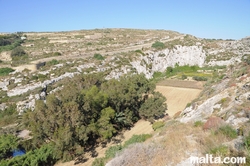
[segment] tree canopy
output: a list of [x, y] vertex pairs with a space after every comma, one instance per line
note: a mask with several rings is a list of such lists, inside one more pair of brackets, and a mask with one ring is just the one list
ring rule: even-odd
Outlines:
[[146, 79], [144, 75], [135, 75], [122, 77], [118, 80], [112, 79], [107, 81], [103, 79], [102, 75], [98, 74], [94, 74], [90, 75], [81, 75], [76, 77], [72, 80], [65, 84], [63, 89], [53, 94], [48, 95], [45, 102], [41, 100], [36, 101], [35, 110], [26, 112], [23, 116], [23, 124], [32, 131], [33, 139], [33, 143], [36, 147], [40, 147], [49, 142], [52, 144], [56, 151], [56, 157], [65, 160], [69, 160], [78, 157], [83, 157], [84, 151], [88, 149], [96, 143], [110, 139], [112, 137], [122, 129], [127, 127], [131, 127], [135, 122], [141, 118], [147, 119], [153, 122], [154, 119], [163, 116], [166, 110], [165, 98], [159, 93], [154, 92], [155, 86], [153, 83]]

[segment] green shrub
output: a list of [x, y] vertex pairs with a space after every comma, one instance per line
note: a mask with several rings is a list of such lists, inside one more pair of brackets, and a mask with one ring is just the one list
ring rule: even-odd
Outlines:
[[166, 124], [162, 121], [157, 121], [153, 123], [152, 127], [154, 131], [155, 131], [160, 128], [164, 126]]
[[191, 106], [191, 103], [187, 103], [186, 108]]
[[18, 47], [14, 48], [11, 52], [11, 57], [20, 56], [22, 56], [26, 54], [24, 50], [20, 47]]
[[244, 139], [244, 145], [246, 149], [250, 150], [250, 134], [249, 132], [248, 137], [247, 135]]
[[187, 76], [183, 74], [181, 78], [183, 80], [187, 79]]
[[4, 67], [6, 68], [0, 68], [0, 76], [5, 76], [14, 71], [12, 68]]
[[10, 65], [14, 66], [17, 66], [23, 64], [27, 64], [29, 62], [29, 58], [27, 54], [24, 54], [20, 56], [13, 56], [12, 59], [12, 64]]
[[203, 126], [203, 122], [201, 121], [197, 121], [194, 123], [194, 127], [199, 127]]
[[123, 148], [125, 148], [132, 144], [136, 143], [143, 142], [149, 138], [153, 136], [150, 134], [142, 134], [140, 135], [133, 135], [130, 139], [125, 142]]
[[104, 60], [105, 58], [100, 54], [94, 54], [94, 58], [98, 60]]
[[20, 46], [23, 41], [20, 39], [20, 35], [16, 34], [12, 34], [8, 35], [0, 35], [0, 52], [4, 51], [8, 51], [12, 50], [17, 47]]
[[237, 131], [230, 126], [228, 125], [223, 125], [225, 126], [221, 126], [215, 133], [216, 134], [221, 133], [226, 136], [233, 139], [236, 138], [237, 138]]
[[229, 153], [229, 148], [228, 147], [224, 145], [220, 145], [220, 146], [210, 149], [209, 154], [217, 155], [222, 156], [227, 156]]
[[58, 159], [55, 155], [55, 149], [53, 145], [51, 144], [45, 144], [38, 149], [32, 150], [26, 153], [25, 155], [21, 156], [17, 156], [12, 158], [8, 160], [2, 160], [0, 161], [0, 165], [8, 166], [21, 165], [29, 165], [34, 166], [43, 165], [50, 166], [55, 164]]
[[165, 44], [161, 42], [157, 41], [154, 43], [153, 43], [151, 47], [159, 50], [162, 49], [166, 48], [165, 47]]
[[157, 56], [161, 57], [165, 57], [167, 55], [163, 53], [161, 53]]
[[92, 166], [105, 166], [105, 165], [108, 161], [109, 160], [112, 158], [114, 158], [117, 152], [120, 152], [122, 150], [122, 146], [120, 145], [115, 145], [117, 146], [112, 146], [107, 149], [105, 153], [105, 157], [99, 158], [97, 158], [93, 161]]
[[249, 66], [250, 64], [250, 54], [244, 54], [242, 57], [242, 61], [246, 62]]
[[5, 109], [6, 110], [0, 111], [0, 127], [6, 126], [10, 124], [12, 124], [16, 122], [18, 118], [18, 114], [16, 110], [16, 105], [14, 104], [9, 106]]
[[37, 75], [39, 76], [37, 76], [40, 81], [44, 81], [49, 78], [48, 77], [47, 75], [39, 74]]
[[141, 50], [137, 50], [134, 52], [141, 54], [141, 55], [145, 55]]
[[194, 76], [193, 79], [197, 81], [207, 81], [207, 78], [206, 77], [198, 76]]
[[107, 161], [108, 161], [108, 159], [104, 157], [100, 158], [95, 158], [95, 159], [92, 164], [92, 166], [105, 166]]
[[173, 67], [167, 67], [166, 71], [170, 73], [172, 73], [174, 71]]
[[154, 78], [162, 77], [163, 74], [160, 72], [154, 72], [153, 77]]
[[59, 52], [54, 52], [53, 55], [56, 56], [60, 56], [63, 55]]
[[38, 76], [36, 75], [32, 75], [31, 80], [38, 80]]
[[52, 60], [46, 63], [46, 65], [50, 65], [48, 66], [59, 64], [59, 61], [55, 59]]
[[12, 135], [7, 135], [5, 134], [0, 136], [0, 161], [4, 159], [9, 158], [11, 155], [12, 150], [16, 149], [18, 145], [18, 138], [16, 136]]
[[112, 146], [107, 149], [105, 153], [105, 157], [107, 158], [111, 158], [115, 157], [116, 153], [122, 150], [122, 146], [120, 145], [115, 145], [117, 146]]

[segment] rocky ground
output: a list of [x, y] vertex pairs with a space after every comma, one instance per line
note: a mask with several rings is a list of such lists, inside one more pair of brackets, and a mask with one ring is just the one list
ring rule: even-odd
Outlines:
[[[102, 72], [106, 73], [106, 79], [116, 79], [125, 74], [143, 73], [148, 79], [152, 79], [155, 73], [160, 72], [164, 72], [169, 67], [182, 66], [187, 65], [191, 66], [196, 65], [202, 67], [207, 66], [211, 67], [216, 66], [227, 66], [225, 70], [202, 70], [200, 74], [218, 74], [223, 75], [223, 78], [206, 82], [203, 88], [203, 83], [189, 82], [188, 89], [175, 88], [174, 97], [172, 90], [159, 86], [157, 90], [165, 94], [169, 106], [171, 116], [178, 112], [176, 120], [182, 123], [188, 124], [200, 121], [205, 124], [209, 118], [214, 116], [220, 118], [226, 123], [231, 125], [236, 129], [241, 129], [248, 133], [250, 90], [249, 66], [243, 63], [245, 55], [250, 54], [250, 38], [246, 38], [239, 40], [220, 40], [202, 39], [192, 36], [170, 31], [136, 30], [122, 29], [107, 29], [101, 30], [48, 33], [27, 33], [27, 39], [23, 45], [30, 58], [28, 64], [12, 67], [16, 70], [7, 76], [0, 77], [1, 110], [5, 109], [7, 103], [16, 103], [18, 112], [21, 113], [29, 109], [34, 110], [34, 105], [36, 100], [41, 99], [46, 101], [46, 95], [54, 92], [63, 87], [63, 81], [70, 81], [70, 78], [81, 73], [86, 74], [91, 73]], [[0, 67], [11, 67], [11, 59], [8, 52], [1, 52], [1, 58], [4, 63], [0, 63]], [[152, 44], [156, 41], [165, 42], [165, 47], [161, 49], [152, 48]], [[167, 81], [167, 85], [181, 87], [186, 83]], [[94, 59], [94, 54], [99, 54], [103, 56], [103, 60]], [[192, 101], [195, 97], [199, 97], [196, 100]], [[164, 81], [158, 84], [163, 85]], [[188, 154], [184, 157], [188, 158]], [[197, 88], [190, 90], [193, 87]], [[186, 94], [181, 94], [185, 91]]]

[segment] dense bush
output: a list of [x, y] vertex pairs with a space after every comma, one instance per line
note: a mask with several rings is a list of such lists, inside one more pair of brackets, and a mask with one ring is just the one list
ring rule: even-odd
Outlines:
[[141, 51], [143, 50], [137, 50], [134, 52], [141, 54], [142, 55], [146, 55]]
[[12, 43], [10, 41], [6, 39], [0, 38], [0, 46], [4, 46], [9, 45]]
[[33, 135], [33, 144], [39, 147], [46, 143], [46, 140], [53, 140], [57, 143], [55, 146], [57, 157], [66, 160], [70, 160], [77, 156], [83, 156], [85, 147], [91, 146], [102, 141], [107, 141], [120, 130], [133, 126], [133, 124], [141, 118], [150, 119], [157, 118], [163, 116], [166, 110], [165, 99], [160, 93], [154, 93], [155, 85], [147, 80], [144, 75], [135, 75], [122, 77], [118, 80], [112, 79], [107, 81], [103, 79], [102, 75], [100, 74], [84, 75], [78, 75], [65, 84], [63, 89], [55, 94], [51, 94], [46, 97], [46, 104], [41, 100], [37, 100], [35, 106], [35, 110], [26, 112], [22, 118], [24, 126], [31, 130]]
[[194, 127], [199, 127], [203, 126], [203, 122], [201, 121], [195, 121], [194, 123]]
[[53, 60], [46, 62], [46, 65], [50, 66], [54, 65], [59, 64], [59, 61], [55, 59], [51, 59]]
[[187, 76], [183, 74], [181, 78], [183, 80], [187, 79]]
[[104, 60], [105, 58], [100, 54], [94, 54], [94, 58], [98, 60]]
[[2, 160], [8, 158], [12, 156], [12, 151], [18, 147], [18, 138], [13, 135], [1, 135], [0, 138], [0, 160]]
[[16, 122], [18, 118], [18, 114], [16, 110], [16, 105], [14, 104], [12, 104], [2, 111], [0, 111], [0, 127], [6, 126], [7, 125], [12, 124]]
[[12, 64], [10, 65], [14, 66], [17, 66], [21, 64], [25, 64], [29, 62], [29, 58], [27, 54], [23, 54], [22, 56], [13, 56], [12, 59]]
[[242, 61], [248, 63], [246, 64], [250, 65], [250, 54], [244, 54], [242, 57]]
[[5, 76], [14, 71], [12, 68], [4, 67], [6, 68], [0, 68], [0, 76]]
[[198, 76], [194, 76], [193, 79], [197, 81], [207, 81], [207, 78], [206, 77]]
[[12, 166], [16, 165], [33, 166], [53, 166], [56, 162], [58, 159], [57, 157], [56, 159], [54, 148], [52, 144], [52, 143], [44, 145], [43, 146], [37, 149], [29, 151], [25, 155], [19, 156], [17, 156], [8, 160], [1, 160], [0, 163], [1, 166]]
[[166, 124], [162, 121], [158, 121], [154, 122], [152, 126], [153, 130], [156, 130], [164, 126]]
[[60, 56], [63, 55], [59, 52], [55, 52], [54, 51], [53, 56]]
[[147, 140], [147, 139], [152, 137], [152, 135], [150, 134], [143, 134], [139, 135], [133, 135], [130, 139], [125, 142], [123, 148], [125, 148], [132, 144], [137, 143], [143, 142]]
[[157, 41], [154, 43], [153, 43], [151, 47], [157, 49], [157, 50], [164, 49], [165, 48], [165, 44], [161, 42]]
[[237, 138], [238, 134], [237, 136], [237, 131], [230, 126], [229, 125], [226, 125], [222, 126], [215, 132], [216, 134], [221, 133], [229, 138], [233, 138], [231, 139]]
[[0, 52], [4, 51], [8, 51], [12, 50], [17, 47], [20, 46], [23, 41], [21, 39], [19, 34], [12, 34], [10, 35], [0, 35]]
[[19, 46], [19, 47], [14, 48], [11, 52], [11, 57], [20, 56], [22, 56], [26, 54], [24, 50]]
[[115, 145], [117, 146], [112, 146], [106, 150], [105, 155], [106, 158], [111, 158], [115, 157], [116, 153], [122, 150], [123, 147], [120, 145]]

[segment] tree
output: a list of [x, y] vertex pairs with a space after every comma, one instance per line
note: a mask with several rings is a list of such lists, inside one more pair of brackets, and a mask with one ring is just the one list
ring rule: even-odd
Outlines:
[[[112, 79], [102, 85], [101, 89], [107, 94], [109, 98], [108, 105], [110, 106], [118, 113], [122, 112], [125, 115], [127, 124], [130, 126], [139, 119], [139, 114], [138, 110], [139, 110], [142, 104], [150, 93], [152, 93], [155, 88], [155, 85], [148, 80], [146, 79], [144, 75], [140, 74], [141, 75], [124, 76], [119, 79], [121, 80], [118, 80]], [[126, 123], [121, 123], [118, 125], [123, 125]]]
[[15, 157], [8, 160], [1, 160], [0, 163], [1, 166], [7, 166], [20, 165], [27, 166], [29, 165], [34, 166], [38, 165], [45, 166], [53, 166], [56, 162], [59, 159], [55, 157], [55, 153], [54, 148], [51, 143], [48, 144], [46, 144], [39, 148], [28, 152], [24, 155]]
[[161, 116], [164, 116], [166, 109], [167, 111], [167, 106], [165, 102], [166, 100], [166, 99], [162, 94], [158, 92], [154, 92], [152, 96], [151, 96], [144, 102], [139, 110], [140, 116], [145, 119], [147, 119], [152, 123], [153, 123], [155, 118], [156, 119], [163, 117]]
[[105, 58], [100, 54], [94, 54], [94, 58], [98, 60], [104, 60]]
[[11, 52], [11, 57], [20, 56], [22, 56], [26, 54], [24, 50], [20, 47], [18, 47], [14, 48]]
[[0, 138], [0, 160], [7, 158], [11, 156], [12, 156], [12, 151], [16, 149], [17, 149], [18, 145], [18, 138], [13, 135], [1, 135]]
[[10, 41], [2, 38], [0, 38], [0, 46], [4, 46], [9, 45], [12, 43]]
[[[118, 80], [112, 79], [108, 81], [103, 80], [100, 74], [96, 74], [92, 75], [81, 75], [77, 76], [70, 82], [66, 81], [63, 89], [46, 97], [46, 103], [41, 100], [37, 100], [35, 106], [35, 110], [26, 112], [23, 116], [23, 123], [28, 129], [32, 131], [33, 136], [32, 143], [38, 148], [49, 142], [52, 144], [55, 150], [56, 157], [65, 160], [69, 160], [78, 157], [83, 157], [84, 151], [85, 149], [89, 149], [100, 141], [105, 141], [111, 138], [116, 133], [123, 128], [132, 126], [134, 122], [141, 118], [149, 119], [161, 117], [165, 110], [164, 103], [165, 101], [163, 97], [157, 93], [154, 93], [155, 86], [153, 83], [146, 79], [144, 75], [137, 75], [123, 76]], [[149, 98], [148, 96], [153, 96]]]
[[151, 47], [157, 49], [157, 50], [164, 49], [165, 48], [165, 44], [161, 42], [157, 41], [154, 43], [153, 43]]
[[101, 116], [99, 120], [98, 118], [98, 131], [102, 138], [107, 139], [111, 138], [116, 131], [112, 123], [111, 122], [115, 115], [115, 111], [110, 107], [106, 108], [101, 111]]

